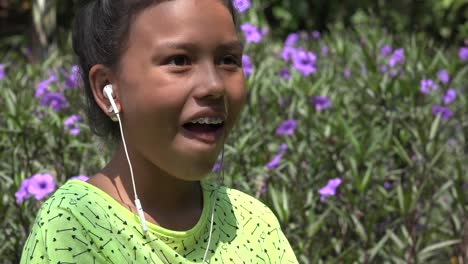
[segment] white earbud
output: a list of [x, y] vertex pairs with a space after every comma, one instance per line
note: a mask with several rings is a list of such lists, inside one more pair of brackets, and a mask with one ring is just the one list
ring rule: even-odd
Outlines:
[[110, 100], [111, 106], [108, 111], [117, 114], [119, 113], [119, 111], [113, 98], [113, 91], [112, 86], [113, 85], [109, 84], [105, 86], [103, 90], [103, 93], [106, 98]]
[[125, 138], [124, 136], [122, 124], [120, 120], [119, 112], [113, 97], [113, 89], [111, 84], [107, 84], [103, 89], [103, 93], [106, 98], [110, 101], [111, 105], [107, 112], [115, 114], [110, 118], [114, 121], [119, 122], [122, 140], [124, 144], [124, 148], [127, 160], [129, 165], [135, 197], [135, 203], [142, 226], [143, 231], [147, 233], [147, 228], [146, 221], [140, 200], [138, 198], [135, 185], [132, 165], [128, 153]]

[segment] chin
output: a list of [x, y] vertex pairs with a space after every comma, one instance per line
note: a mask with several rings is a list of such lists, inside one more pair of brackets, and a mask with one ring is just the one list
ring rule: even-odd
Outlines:
[[202, 180], [208, 176], [212, 171], [215, 161], [211, 162], [208, 162], [204, 161], [206, 162], [201, 162], [197, 164], [197, 163], [191, 166], [189, 165], [185, 165], [179, 173], [177, 173], [178, 177], [177, 178], [188, 181], [198, 181]]
[[178, 178], [185, 181], [200, 181], [207, 177], [210, 174], [206, 173], [203, 173], [205, 174], [193, 174], [187, 175], [187, 174], [179, 176]]

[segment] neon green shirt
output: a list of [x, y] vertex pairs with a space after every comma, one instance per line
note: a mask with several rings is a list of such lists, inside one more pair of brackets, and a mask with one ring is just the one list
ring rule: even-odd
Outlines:
[[[237, 190], [224, 187], [217, 188], [212, 184], [202, 181], [204, 205], [200, 219], [192, 229], [185, 231], [172, 231], [148, 222], [148, 236], [143, 235], [139, 217], [97, 187], [79, 180], [70, 180], [62, 186], [42, 205], [23, 250], [21, 263], [155, 263], [201, 263], [207, 246], [210, 223], [213, 194], [217, 192], [215, 206], [214, 223], [210, 249], [207, 256], [207, 263], [298, 263], [289, 243], [285, 237], [275, 216], [269, 208], [254, 198]], [[161, 261], [159, 255], [166, 260]]]

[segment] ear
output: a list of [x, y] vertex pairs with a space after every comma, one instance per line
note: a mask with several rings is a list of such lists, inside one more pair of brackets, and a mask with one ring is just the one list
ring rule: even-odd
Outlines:
[[119, 93], [117, 84], [111, 70], [107, 67], [101, 64], [97, 64], [92, 66], [88, 74], [90, 86], [96, 102], [99, 107], [101, 108], [104, 113], [110, 117], [112, 113], [108, 113], [108, 110], [111, 104], [109, 100], [104, 96], [103, 92], [103, 88], [108, 84], [112, 84], [113, 88], [114, 101], [115, 101], [117, 107], [121, 112], [121, 106], [119, 98]]

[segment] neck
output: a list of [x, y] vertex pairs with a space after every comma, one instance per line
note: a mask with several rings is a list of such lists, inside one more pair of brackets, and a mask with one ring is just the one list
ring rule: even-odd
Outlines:
[[[144, 211], [151, 217], [150, 221], [163, 226], [175, 229], [187, 229], [187, 227], [193, 226], [198, 220], [203, 208], [203, 201], [201, 189], [199, 181], [188, 181], [177, 178], [169, 174], [145, 159], [136, 156], [135, 154], [129, 153], [132, 164], [137, 195], [141, 202]], [[114, 198], [128, 207], [132, 211], [136, 212], [134, 203], [135, 197], [130, 170], [125, 154], [123, 146], [120, 146], [109, 163], [101, 172], [101, 177], [106, 177], [114, 189]], [[180, 219], [188, 219], [182, 223]]]

